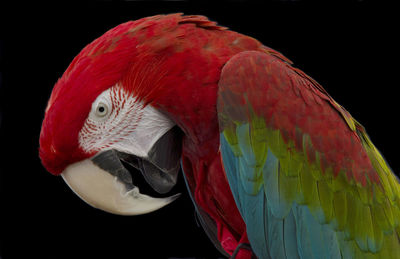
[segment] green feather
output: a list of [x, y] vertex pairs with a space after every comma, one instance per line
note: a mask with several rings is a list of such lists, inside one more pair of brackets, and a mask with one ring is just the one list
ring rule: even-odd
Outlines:
[[[334, 177], [330, 179], [327, 183], [332, 191], [335, 192], [343, 190], [346, 190], [351, 186], [352, 182], [349, 182], [344, 171], [340, 171], [337, 176]], [[330, 167], [329, 170], [332, 170]]]
[[369, 239], [368, 242], [368, 246], [370, 251], [374, 253], [375, 253], [379, 252], [382, 248], [383, 245], [384, 235], [383, 231], [376, 217], [375, 211], [377, 211], [373, 208], [370, 208], [371, 212], [372, 219], [373, 233], [373, 239]]
[[324, 213], [324, 218], [323, 222], [320, 222], [323, 224], [328, 223], [332, 220], [333, 212], [333, 193], [328, 186], [326, 182], [327, 181], [320, 180], [322, 181], [318, 181], [318, 195], [320, 200], [320, 204]]
[[319, 206], [319, 203], [317, 191], [317, 185], [315, 180], [312, 175], [308, 169], [308, 166], [306, 162], [303, 167], [303, 169], [300, 175], [300, 180], [301, 190], [303, 194], [304, 198], [304, 202], [312, 208]]
[[230, 146], [235, 156], [238, 157], [242, 155], [240, 148], [238, 144], [238, 141], [236, 133], [236, 127], [233, 126], [232, 128], [226, 128], [223, 132], [223, 134]]
[[[247, 173], [240, 175], [244, 190], [250, 195], [256, 195], [264, 185], [265, 197], [270, 200], [270, 204], [276, 204], [272, 211], [273, 215], [278, 218], [283, 219], [288, 215], [293, 202], [307, 206], [311, 213], [320, 224], [329, 224], [336, 231], [343, 255], [347, 251], [355, 258], [396, 258], [394, 251], [399, 250], [398, 234], [395, 229], [400, 231], [400, 186], [396, 178], [366, 135], [361, 135], [361, 139], [373, 166], [377, 171], [380, 179], [378, 183], [369, 178], [365, 185], [358, 184], [341, 169], [335, 176], [332, 167], [322, 168], [321, 163], [324, 155], [315, 150], [310, 137], [306, 134], [302, 135], [302, 146], [297, 148], [292, 140], [284, 140], [279, 130], [268, 128], [264, 120], [252, 115], [252, 120], [248, 123], [234, 123], [226, 122], [227, 128], [222, 132], [238, 160], [241, 171]], [[279, 159], [278, 166], [269, 169], [270, 176], [266, 176], [263, 168], [267, 160], [268, 150]], [[299, 128], [297, 134], [302, 133]]]
[[346, 225], [344, 231], [346, 240], [353, 240], [355, 236], [355, 228], [356, 224], [358, 224], [357, 220], [358, 218], [358, 214], [360, 213], [359, 202], [356, 201], [354, 197], [351, 193], [347, 193], [346, 197], [347, 203], [348, 214], [347, 215], [347, 220]]
[[382, 204], [374, 204], [376, 205], [372, 207], [372, 216], [375, 220], [380, 229], [386, 234], [390, 234], [393, 232], [393, 228], [386, 215]]
[[295, 199], [299, 192], [299, 184], [298, 177], [295, 177], [287, 176], [283, 170], [280, 170], [279, 179], [279, 190], [282, 198], [286, 200], [287, 202], [291, 204]]
[[357, 213], [355, 219], [355, 223], [354, 233], [355, 239], [358, 245], [362, 251], [366, 252], [370, 251], [368, 249], [368, 238], [373, 238], [373, 234], [372, 221], [370, 212], [369, 207], [368, 205], [365, 205], [359, 202], [356, 202], [357, 209]]
[[357, 184], [356, 187], [356, 189], [358, 193], [360, 199], [363, 204], [372, 204], [373, 200], [372, 199], [372, 192], [370, 186], [361, 186], [361, 184]]
[[333, 196], [333, 206], [334, 216], [336, 227], [334, 228], [340, 231], [344, 230], [345, 224], [346, 226], [348, 212], [347, 207], [347, 197], [346, 199], [347, 192], [345, 191], [337, 191]]

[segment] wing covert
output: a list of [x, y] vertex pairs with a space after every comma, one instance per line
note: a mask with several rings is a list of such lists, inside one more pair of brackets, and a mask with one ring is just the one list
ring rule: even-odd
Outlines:
[[299, 70], [294, 68], [280, 56], [256, 51], [245, 51], [231, 58], [223, 68], [219, 84], [218, 101], [218, 113], [220, 129], [221, 152], [224, 168], [238, 208], [246, 224], [248, 236], [254, 251], [261, 258], [400, 258], [399, 232], [400, 216], [400, 193], [399, 182], [370, 140], [361, 125], [342, 107], [333, 100], [319, 84]]

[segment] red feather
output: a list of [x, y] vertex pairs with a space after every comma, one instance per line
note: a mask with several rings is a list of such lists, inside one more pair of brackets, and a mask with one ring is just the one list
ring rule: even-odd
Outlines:
[[[183, 16], [179, 14], [155, 16], [121, 24], [86, 46], [72, 62], [54, 88], [45, 115], [40, 140], [40, 156], [45, 167], [54, 174], [60, 174], [67, 165], [94, 155], [83, 152], [78, 143], [78, 135], [89, 113], [92, 103], [100, 93], [118, 83], [145, 102], [163, 111], [178, 124], [185, 134], [182, 158], [184, 170], [190, 185], [194, 191], [196, 202], [217, 222], [219, 238], [224, 249], [232, 253], [240, 240], [247, 241], [244, 224], [237, 209], [222, 167], [218, 150], [219, 146], [219, 132], [216, 110], [217, 86], [223, 65], [234, 55], [245, 50], [260, 50], [287, 62], [291, 62], [278, 53], [262, 45], [255, 39], [227, 30], [201, 16]], [[274, 89], [268, 96], [271, 106], [264, 110], [272, 120], [273, 112], [279, 104], [279, 89]], [[295, 118], [287, 117], [285, 122], [289, 127]], [[244, 102], [239, 90], [237, 100], [238, 105]], [[280, 120], [273, 120], [277, 123], [284, 123]]]
[[[311, 142], [306, 144], [305, 151], [310, 162], [315, 162], [317, 150], [324, 162], [324, 168], [332, 167], [336, 176], [341, 169], [346, 173], [349, 180], [353, 180], [365, 186], [368, 177], [372, 182], [379, 183], [379, 178], [368, 157], [354, 126], [348, 125], [347, 120], [351, 117], [347, 111], [336, 103], [319, 84], [299, 70], [294, 68], [289, 64], [281, 59], [261, 52], [250, 51], [235, 56], [224, 69], [230, 76], [221, 80], [220, 85], [238, 85], [234, 82], [239, 82], [238, 91], [230, 91], [222, 98], [239, 98], [245, 94], [252, 98], [250, 102], [255, 113], [265, 120], [268, 126], [280, 130], [285, 141], [294, 141], [298, 150], [304, 150], [299, 135], [305, 134], [310, 137]], [[243, 116], [238, 113], [232, 112], [232, 109], [226, 109], [228, 116], [240, 122], [245, 122], [249, 116]], [[254, 64], [258, 64], [258, 69], [255, 69]], [[237, 101], [234, 105], [240, 105]]]

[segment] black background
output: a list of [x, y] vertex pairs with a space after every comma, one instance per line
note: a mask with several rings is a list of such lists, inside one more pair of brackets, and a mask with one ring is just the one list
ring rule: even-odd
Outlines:
[[252, 2], [237, 1], [217, 3], [213, 2], [140, 2], [120, 3], [100, 2], [71, 6], [25, 5], [1, 8], [0, 55], [1, 59], [0, 92], [0, 255], [3, 259], [16, 258], [161, 258], [178, 257], [217, 258], [221, 256], [209, 241], [201, 228], [197, 227], [193, 207], [187, 194], [182, 185], [182, 197], [167, 207], [148, 215], [129, 217], [111, 215], [90, 207], [73, 194], [60, 177], [54, 177], [44, 170], [38, 157], [38, 138], [45, 107], [53, 86], [76, 54], [86, 45], [109, 29], [123, 22], [161, 13], [183, 12], [187, 14], [202, 14], [233, 30], [255, 37], [266, 45], [280, 51], [300, 68], [323, 85], [335, 100], [344, 106], [359, 121], [365, 126], [372, 140], [381, 151], [395, 172], [400, 172], [398, 127], [398, 62], [398, 20], [390, 11], [391, 7], [380, 6], [367, 2], [354, 2], [344, 5], [317, 6], [300, 2], [274, 2], [268, 5]]

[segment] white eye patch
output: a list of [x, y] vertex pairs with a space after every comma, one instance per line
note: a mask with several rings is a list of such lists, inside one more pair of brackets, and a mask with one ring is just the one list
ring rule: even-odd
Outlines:
[[129, 153], [141, 157], [146, 157], [148, 152], [157, 140], [176, 124], [156, 109], [150, 105], [144, 107], [142, 103], [136, 100], [137, 98], [124, 91], [123, 87], [116, 85], [100, 94], [92, 104], [90, 113], [79, 134], [79, 143], [83, 150], [89, 153], [113, 149], [123, 152]]

